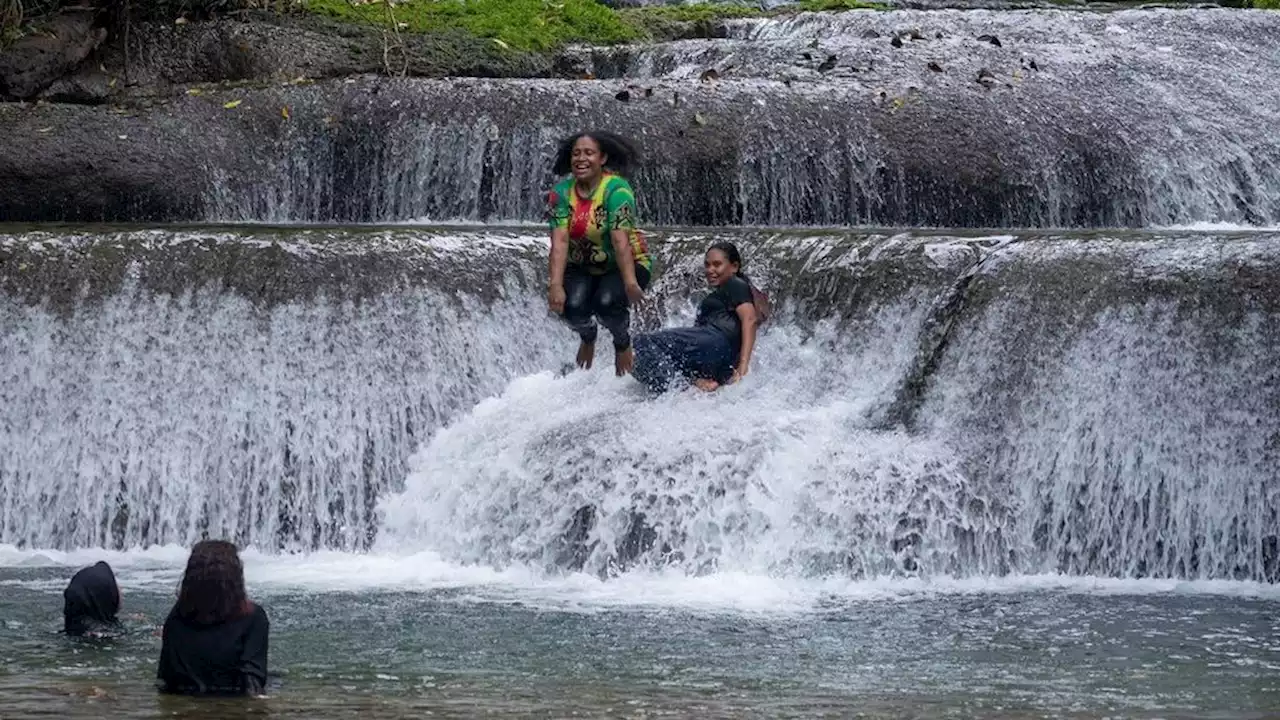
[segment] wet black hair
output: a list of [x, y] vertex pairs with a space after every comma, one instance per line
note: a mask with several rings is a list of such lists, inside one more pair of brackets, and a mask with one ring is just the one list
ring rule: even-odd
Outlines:
[[249, 614], [253, 608], [246, 596], [242, 563], [236, 546], [231, 542], [216, 540], [203, 540], [193, 546], [181, 584], [175, 610], [184, 620], [199, 624], [217, 624]]
[[739, 250], [733, 242], [723, 241], [719, 241], [710, 246], [707, 251], [717, 250], [723, 253], [729, 262], [738, 266], [737, 276], [750, 283], [749, 279], [742, 271], [743, 261]]
[[583, 131], [562, 140], [557, 151], [553, 171], [557, 175], [567, 175], [571, 171], [573, 146], [581, 137], [589, 137], [596, 141], [606, 158], [605, 168], [618, 174], [625, 175], [638, 160], [638, 152], [632, 143], [619, 135], [604, 131]]

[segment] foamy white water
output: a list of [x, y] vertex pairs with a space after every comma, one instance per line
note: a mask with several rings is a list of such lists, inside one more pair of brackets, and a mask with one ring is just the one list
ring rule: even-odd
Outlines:
[[[696, 578], [677, 571], [636, 571], [608, 581], [579, 572], [550, 576], [520, 568], [502, 571], [447, 562], [430, 552], [400, 555], [324, 552], [302, 555], [282, 555], [248, 550], [242, 553], [249, 594], [268, 599], [274, 595], [300, 593], [444, 593], [441, 597], [459, 603], [512, 603], [554, 611], [588, 612], [632, 608], [666, 609], [702, 613], [801, 614], [820, 611], [845, 602], [909, 602], [935, 597], [1049, 593], [1075, 595], [1210, 596], [1280, 600], [1280, 587], [1263, 583], [1228, 581], [1141, 580], [1059, 575], [1014, 575], [997, 578], [885, 578], [872, 580], [780, 578], [729, 571]], [[7, 584], [59, 594], [74, 570], [104, 559], [112, 566], [124, 591], [175, 592], [189, 551], [176, 546], [127, 551], [79, 550], [75, 551], [23, 550], [0, 544], [0, 568], [63, 568], [67, 572], [53, 579], [0, 581], [0, 588]]]
[[[765, 333], [752, 373], [743, 383], [709, 395], [691, 389], [650, 398], [636, 382], [599, 371], [558, 378], [548, 374], [518, 379], [501, 396], [481, 402], [469, 415], [437, 433], [412, 459], [405, 492], [384, 497], [379, 549], [431, 548], [460, 561], [494, 566], [583, 567], [594, 573], [615, 574], [632, 566], [677, 567], [689, 573], [734, 572], [803, 577], [839, 573], [943, 572], [959, 561], [957, 553], [972, 552], [960, 535], [993, 524], [982, 504], [971, 514], [970, 484], [945, 444], [899, 432], [868, 430], [875, 411], [911, 359], [909, 352], [885, 353], [883, 347], [906, 349], [897, 335], [921, 321], [904, 317], [905, 309], [884, 309], [880, 331], [854, 342], [822, 335], [806, 340], [784, 327]], [[563, 540], [576, 512], [594, 507], [595, 522], [581, 542]]]
[[[763, 335], [747, 381], [711, 395], [684, 390], [649, 398], [633, 380], [613, 378], [605, 346], [592, 373], [550, 373], [572, 353], [573, 335], [541, 314], [543, 299], [531, 290], [533, 236], [419, 238], [410, 231], [387, 231], [386, 260], [365, 248], [336, 251], [342, 263], [375, 262], [394, 269], [384, 291], [347, 301], [317, 294], [259, 303], [213, 285], [173, 296], [149, 290], [132, 274], [102, 297], [63, 308], [4, 301], [10, 373], [0, 438], [11, 451], [0, 458], [0, 539], [20, 548], [145, 547], [153, 561], [208, 533], [269, 553], [307, 551], [299, 573], [334, 551], [369, 549], [369, 555], [333, 555], [354, 568], [328, 587], [502, 588], [505, 595], [598, 597], [600, 602], [690, 603], [683, 592], [733, 607], [747, 601], [796, 608], [825, 593], [867, 593], [869, 588], [967, 586], [1023, 577], [1255, 580], [1276, 578], [1275, 463], [1280, 426], [1275, 368], [1280, 310], [1265, 289], [1274, 272], [1275, 244], [1267, 235], [986, 238], [755, 235], [751, 272], [774, 288], [780, 312]], [[695, 269], [708, 235], [655, 244], [669, 265], [635, 324], [686, 324], [701, 286]], [[335, 251], [308, 231], [290, 245], [289, 273], [304, 273]], [[902, 428], [887, 422], [909, 368], [923, 368]], [[394, 273], [431, 265], [443, 290], [413, 285]], [[191, 242], [152, 232], [148, 252], [182, 252]], [[265, 557], [267, 587], [297, 577]], [[273, 243], [254, 237], [243, 245], [268, 252]]]

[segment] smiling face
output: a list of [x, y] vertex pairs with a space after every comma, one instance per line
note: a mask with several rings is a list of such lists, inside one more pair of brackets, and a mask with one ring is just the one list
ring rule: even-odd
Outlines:
[[725, 252], [719, 249], [713, 248], [706, 253], [704, 265], [705, 275], [708, 283], [715, 288], [721, 286], [738, 272], [740, 266], [730, 261]]
[[608, 158], [602, 151], [597, 141], [589, 136], [583, 136], [576, 140], [572, 149], [571, 162], [571, 169], [573, 177], [581, 184], [593, 186], [603, 173], [603, 167]]

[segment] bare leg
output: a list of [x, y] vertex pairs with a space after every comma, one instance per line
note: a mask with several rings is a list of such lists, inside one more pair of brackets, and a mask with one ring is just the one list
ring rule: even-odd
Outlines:
[[590, 369], [593, 363], [595, 351], [595, 346], [594, 342], [582, 341], [577, 352], [576, 361], [577, 366], [582, 369]]
[[632, 346], [624, 350], [616, 350], [615, 355], [615, 369], [616, 375], [620, 377], [631, 373], [635, 362], [635, 354]]

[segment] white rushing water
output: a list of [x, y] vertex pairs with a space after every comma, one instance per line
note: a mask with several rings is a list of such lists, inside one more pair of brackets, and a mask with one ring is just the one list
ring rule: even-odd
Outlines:
[[291, 98], [291, 122], [262, 139], [227, 127], [225, 144], [261, 147], [251, 158], [221, 152], [210, 157], [196, 217], [208, 220], [269, 222], [534, 221], [542, 216], [558, 139], [595, 126], [623, 133], [637, 143], [642, 158], [632, 176], [644, 221], [663, 225], [1035, 227], [1147, 227], [1206, 223], [1264, 227], [1280, 223], [1280, 149], [1273, 130], [1280, 121], [1280, 19], [1269, 10], [1133, 8], [1112, 13], [1076, 9], [1004, 11], [950, 9], [803, 13], [727, 22], [723, 37], [565, 51], [553, 79], [413, 78], [371, 84], [321, 84]]
[[[612, 377], [606, 351], [591, 373], [556, 374], [573, 347], [572, 335], [536, 311], [544, 301], [516, 279], [496, 301], [390, 280], [387, 293], [355, 301], [313, 296], [263, 305], [214, 284], [176, 296], [153, 293], [131, 279], [101, 300], [66, 311], [8, 300], [0, 308], [4, 323], [0, 485], [0, 565], [75, 561], [96, 554], [69, 548], [135, 548], [113, 555], [134, 570], [171, 577], [186, 545], [207, 533], [251, 546], [251, 574], [269, 587], [366, 588], [487, 587], [490, 594], [587, 594], [605, 602], [693, 602], [692, 596], [796, 597], [801, 607], [829, 594], [1060, 586], [1105, 591], [1267, 592], [1249, 582], [1275, 577], [1280, 423], [1276, 367], [1279, 315], [1267, 283], [1275, 256], [1268, 238], [998, 239], [968, 289], [911, 427], [885, 427], [882, 416], [921, 349], [922, 329], [980, 239], [896, 237], [838, 247], [830, 241], [782, 238], [758, 256], [783, 311], [763, 335], [750, 378], [713, 396], [686, 390], [648, 398], [632, 380]], [[669, 324], [688, 323], [693, 307], [683, 285], [696, 255], [671, 246], [659, 251], [674, 267], [657, 289]], [[908, 259], [951, 269], [923, 280]], [[786, 290], [797, 266], [817, 286]], [[805, 316], [833, 303], [859, 315]], [[587, 506], [593, 521], [567, 533]]]
[[[635, 571], [607, 581], [584, 573], [549, 576], [519, 566], [503, 570], [448, 561], [435, 552], [367, 554], [324, 551], [301, 556], [263, 553], [251, 549], [242, 553], [250, 594], [267, 599], [282, 594], [377, 592], [434, 593], [457, 602], [511, 604], [553, 610], [589, 613], [618, 608], [655, 608], [707, 613], [799, 614], [825, 611], [842, 602], [874, 601], [904, 603], [940, 596], [992, 595], [1045, 592], [1095, 596], [1215, 596], [1280, 600], [1280, 586], [1259, 583], [1221, 580], [1125, 579], [1049, 574], [990, 577], [883, 578], [859, 580], [837, 577], [802, 579], [734, 572], [692, 577], [679, 572]], [[74, 570], [101, 560], [110, 563], [124, 592], [142, 591], [170, 594], [180, 581], [189, 548], [175, 545], [128, 551], [90, 550], [71, 551], [23, 550], [0, 543], [0, 572], [11, 576], [0, 580], [0, 588], [12, 586], [59, 594]], [[14, 572], [61, 569], [55, 576], [38, 579], [13, 579]]]

